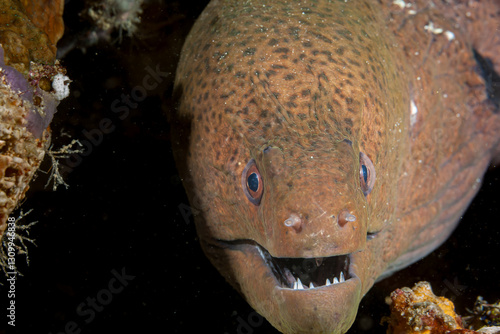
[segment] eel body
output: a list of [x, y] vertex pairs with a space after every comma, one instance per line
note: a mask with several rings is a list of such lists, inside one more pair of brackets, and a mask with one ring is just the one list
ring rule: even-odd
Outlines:
[[258, 1], [212, 0], [193, 27], [183, 48], [175, 82], [175, 98], [179, 100], [172, 127], [174, 152], [195, 216], [196, 227], [203, 250], [218, 270], [272, 326], [285, 333], [346, 333], [354, 320], [360, 300], [376, 281], [430, 253], [448, 237], [479, 188], [485, 170], [498, 153], [500, 122], [500, 3], [496, 1]]

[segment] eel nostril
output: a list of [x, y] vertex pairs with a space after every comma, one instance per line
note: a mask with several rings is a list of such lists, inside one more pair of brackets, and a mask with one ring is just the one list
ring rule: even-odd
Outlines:
[[302, 221], [300, 217], [296, 214], [292, 213], [293, 214], [290, 214], [289, 218], [284, 221], [285, 226], [292, 227], [296, 232], [300, 232], [302, 228]]
[[357, 218], [346, 210], [344, 210], [339, 216], [338, 222], [341, 227], [345, 226], [348, 222], [355, 222]]

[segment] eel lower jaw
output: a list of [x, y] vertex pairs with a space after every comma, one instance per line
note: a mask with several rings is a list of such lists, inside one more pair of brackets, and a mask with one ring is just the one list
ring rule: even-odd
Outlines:
[[[262, 246], [251, 240], [243, 240], [225, 241], [212, 239], [211, 242], [201, 240], [205, 252], [210, 255], [214, 263], [227, 279], [245, 298], [252, 307], [282, 333], [345, 333], [354, 321], [362, 294], [362, 281], [358, 276], [358, 262], [363, 251], [347, 254], [341, 254], [323, 257], [299, 258], [275, 258]], [[340, 283], [342, 275], [344, 281]]]
[[359, 283], [359, 279], [355, 273], [353, 259], [353, 253], [321, 257], [314, 257], [302, 258], [296, 257], [290, 258], [278, 257], [274, 257], [261, 245], [251, 240], [245, 240], [229, 241], [217, 240], [216, 244], [223, 248], [242, 251], [248, 255], [260, 258], [260, 262], [266, 269], [268, 275], [274, 277], [275, 288], [293, 291], [296, 290], [306, 290], [311, 291], [332, 288], [339, 287], [348, 282], [353, 283]]

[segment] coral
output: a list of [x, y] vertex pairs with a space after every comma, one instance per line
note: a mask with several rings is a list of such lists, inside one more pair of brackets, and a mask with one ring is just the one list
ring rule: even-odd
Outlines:
[[[49, 126], [60, 100], [69, 94], [69, 79], [64, 68], [55, 60], [56, 52], [55, 44], [62, 34], [62, 1], [32, 2], [28, 0], [0, 0], [0, 237], [3, 246], [6, 238], [7, 221], [11, 213], [25, 196], [28, 186], [44, 157], [50, 143], [50, 131]], [[31, 239], [21, 237], [17, 233], [32, 225], [27, 225], [23, 228], [16, 225], [14, 231], [9, 231], [12, 238], [21, 242], [23, 248], [17, 248], [18, 252], [26, 248], [22, 241]], [[5, 253], [0, 251], [0, 268], [5, 264]], [[30, 9], [25, 10], [23, 3]]]
[[8, 216], [24, 196], [28, 188], [28, 185], [39, 165], [43, 159], [47, 146], [50, 141], [50, 134], [47, 130], [40, 140], [36, 139], [28, 129], [26, 117], [30, 112], [28, 105], [20, 96], [16, 91], [15, 93], [5, 81], [1, 79], [0, 84], [0, 236], [2, 236], [5, 229]]
[[455, 313], [454, 304], [446, 298], [435, 296], [428, 282], [419, 282], [411, 289], [407, 287], [395, 290], [391, 293], [390, 300], [391, 316], [382, 320], [389, 322], [388, 334], [450, 334], [489, 333], [496, 334], [500, 333], [500, 327], [494, 327], [482, 328], [477, 331], [464, 328], [461, 317]]
[[[21, 210], [19, 216], [14, 219], [14, 227], [8, 230], [6, 234], [7, 237], [2, 238], [0, 245], [0, 268], [5, 274], [15, 268], [17, 268], [15, 262], [9, 261], [8, 253], [11, 251], [17, 251], [18, 254], [24, 254], [26, 258], [27, 263], [29, 263], [28, 250], [26, 242], [36, 245], [34, 241], [28, 237], [30, 228], [38, 222], [22, 223], [21, 222], [32, 210], [25, 213]], [[15, 261], [14, 256], [9, 258]], [[22, 276], [19, 272], [18, 274]]]
[[500, 300], [493, 304], [489, 303], [480, 296], [478, 296], [475, 303], [473, 310], [471, 311], [467, 310], [473, 315], [469, 316], [463, 317], [463, 321], [466, 326], [471, 329], [476, 328], [483, 326], [500, 326]]
[[106, 32], [110, 33], [114, 30], [118, 30], [120, 40], [123, 31], [127, 31], [128, 36], [132, 36], [137, 29], [137, 26], [141, 20], [140, 16], [142, 13], [142, 8], [143, 0], [105, 0], [105, 1], [97, 3], [88, 10], [88, 14], [94, 21], [97, 27]]

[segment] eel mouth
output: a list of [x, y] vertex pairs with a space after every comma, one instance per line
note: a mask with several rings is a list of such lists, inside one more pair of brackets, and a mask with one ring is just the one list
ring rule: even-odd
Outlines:
[[350, 254], [325, 257], [303, 258], [279, 258], [271, 256], [269, 252], [260, 245], [256, 245], [258, 251], [267, 266], [272, 272], [281, 287], [296, 290], [303, 290], [320, 288], [345, 282], [351, 278], [349, 268], [351, 260]]
[[343, 283], [351, 279], [357, 277], [351, 271], [352, 254], [337, 255], [322, 257], [313, 257], [305, 258], [295, 257], [291, 258], [279, 257], [273, 257], [264, 247], [252, 240], [240, 240], [230, 241], [216, 240], [219, 247], [253, 253], [261, 258], [263, 263], [274, 276], [276, 284], [279, 288], [297, 290], [308, 290], [322, 288]]

